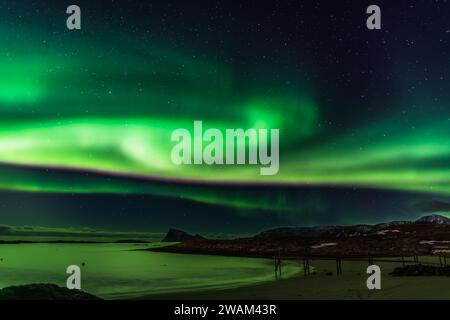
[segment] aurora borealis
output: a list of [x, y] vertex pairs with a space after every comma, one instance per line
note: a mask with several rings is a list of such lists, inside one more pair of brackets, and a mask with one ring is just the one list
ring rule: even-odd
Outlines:
[[[405, 210], [401, 204], [437, 198], [446, 201], [450, 198], [450, 80], [450, 26], [444, 13], [450, 5], [440, 0], [431, 5], [421, 0], [413, 7], [404, 2], [389, 5], [381, 32], [364, 30], [365, 5], [352, 1], [340, 1], [340, 5], [289, 1], [263, 5], [261, 12], [253, 12], [251, 4], [228, 4], [211, 1], [187, 4], [158, 1], [140, 4], [123, 0], [95, 4], [80, 0], [83, 18], [82, 31], [65, 30], [65, 3], [45, 7], [37, 2], [19, 1], [13, 4], [2, 1], [0, 7], [4, 15], [0, 23], [0, 187], [5, 194], [20, 194], [24, 199], [44, 196], [48, 199], [63, 197], [104, 196], [115, 198], [142, 196], [163, 208], [163, 201], [192, 201], [196, 210], [214, 205], [229, 208], [248, 224], [261, 213], [250, 213], [245, 210], [262, 210], [268, 217], [264, 225], [288, 223], [374, 222], [378, 219], [415, 216], [418, 212]], [[171, 161], [171, 133], [178, 128], [189, 128], [196, 119], [213, 128], [280, 128], [280, 170], [276, 176], [261, 176], [255, 166], [176, 166]], [[26, 219], [15, 214], [14, 204], [5, 200], [7, 223], [26, 223]], [[370, 203], [370, 193], [371, 189], [378, 203], [364, 214], [364, 203]], [[68, 218], [67, 223], [89, 224], [91, 218], [76, 222]], [[186, 204], [181, 204], [173, 219], [184, 212]], [[340, 194], [355, 191], [348, 201]], [[123, 212], [132, 211], [138, 209], [124, 205]], [[64, 212], [57, 223], [64, 224]], [[53, 200], [45, 200], [48, 206], [53, 207]], [[42, 223], [53, 221], [47, 216]], [[188, 225], [195, 229], [195, 220]]]

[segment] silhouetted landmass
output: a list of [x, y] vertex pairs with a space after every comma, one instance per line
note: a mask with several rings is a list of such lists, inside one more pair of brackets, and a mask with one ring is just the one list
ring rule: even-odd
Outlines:
[[196, 235], [192, 235], [184, 231], [171, 228], [166, 235], [162, 242], [180, 242], [200, 240], [205, 240], [205, 238], [197, 234]]
[[0, 290], [0, 300], [101, 300], [101, 299], [91, 294], [78, 290], [72, 290], [52, 284], [29, 284], [31, 285], [13, 286], [7, 287]]
[[148, 249], [153, 251], [181, 253], [258, 257], [291, 256], [330, 257], [364, 257], [432, 255], [450, 256], [450, 220], [441, 216], [434, 215], [421, 218], [416, 222], [400, 221], [373, 225], [339, 226], [333, 227], [279, 228], [263, 232], [253, 237], [230, 240], [203, 240], [183, 242], [170, 246]]
[[343, 237], [379, 231], [398, 226], [424, 224], [428, 223], [444, 225], [450, 225], [450, 219], [439, 215], [429, 215], [421, 218], [416, 221], [395, 221], [387, 223], [382, 223], [374, 225], [364, 225], [342, 226], [312, 227], [293, 227], [277, 228], [262, 232], [255, 237], [267, 237], [272, 238], [281, 237], [279, 238], [288, 237], [317, 238], [324, 237]]
[[416, 221], [416, 223], [428, 223], [445, 224], [450, 224], [450, 219], [440, 215], [427, 215], [429, 216], [425, 216]]

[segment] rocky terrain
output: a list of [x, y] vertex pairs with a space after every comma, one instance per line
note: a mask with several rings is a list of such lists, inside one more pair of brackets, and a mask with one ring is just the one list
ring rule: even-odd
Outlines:
[[333, 227], [301, 227], [279, 228], [262, 232], [254, 237], [229, 240], [215, 240], [197, 239], [193, 241], [189, 240], [170, 246], [150, 250], [169, 252], [241, 256], [272, 257], [276, 255], [287, 256], [336, 257], [389, 256], [436, 255], [450, 256], [450, 219], [437, 215], [423, 217], [415, 222], [401, 221], [372, 225], [339, 226]]
[[169, 230], [162, 242], [180, 242], [198, 240], [204, 240], [206, 239], [199, 235], [192, 235], [183, 231], [175, 229], [169, 229]]
[[0, 290], [0, 300], [100, 300], [100, 298], [85, 292], [78, 290], [71, 290], [52, 284], [29, 284], [31, 285], [13, 286], [7, 287]]

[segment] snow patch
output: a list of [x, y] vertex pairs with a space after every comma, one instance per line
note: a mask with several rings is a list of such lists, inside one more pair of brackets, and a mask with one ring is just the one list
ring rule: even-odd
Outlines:
[[336, 246], [338, 244], [336, 243], [323, 243], [318, 245], [312, 246], [311, 247], [312, 249], [316, 249], [326, 247], [332, 246]]

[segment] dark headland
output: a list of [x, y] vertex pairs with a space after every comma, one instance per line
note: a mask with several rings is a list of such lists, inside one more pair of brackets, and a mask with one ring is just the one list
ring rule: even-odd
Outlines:
[[166, 235], [162, 241], [163, 242], [179, 242], [190, 241], [201, 240], [205, 240], [205, 238], [197, 234], [196, 235], [192, 235], [188, 233], [181, 230], [171, 228]]
[[376, 257], [426, 255], [441, 255], [446, 256], [450, 255], [450, 219], [439, 215], [432, 215], [423, 217], [416, 221], [398, 221], [373, 225], [334, 226], [326, 227], [290, 227], [274, 229], [262, 232], [252, 237], [229, 240], [208, 240], [197, 236], [190, 238], [172, 238], [173, 230], [165, 237], [180, 242], [173, 245], [148, 249], [152, 251], [164, 252], [254, 257], [297, 256], [324, 257], [328, 256], [351, 257], [369, 256]]

